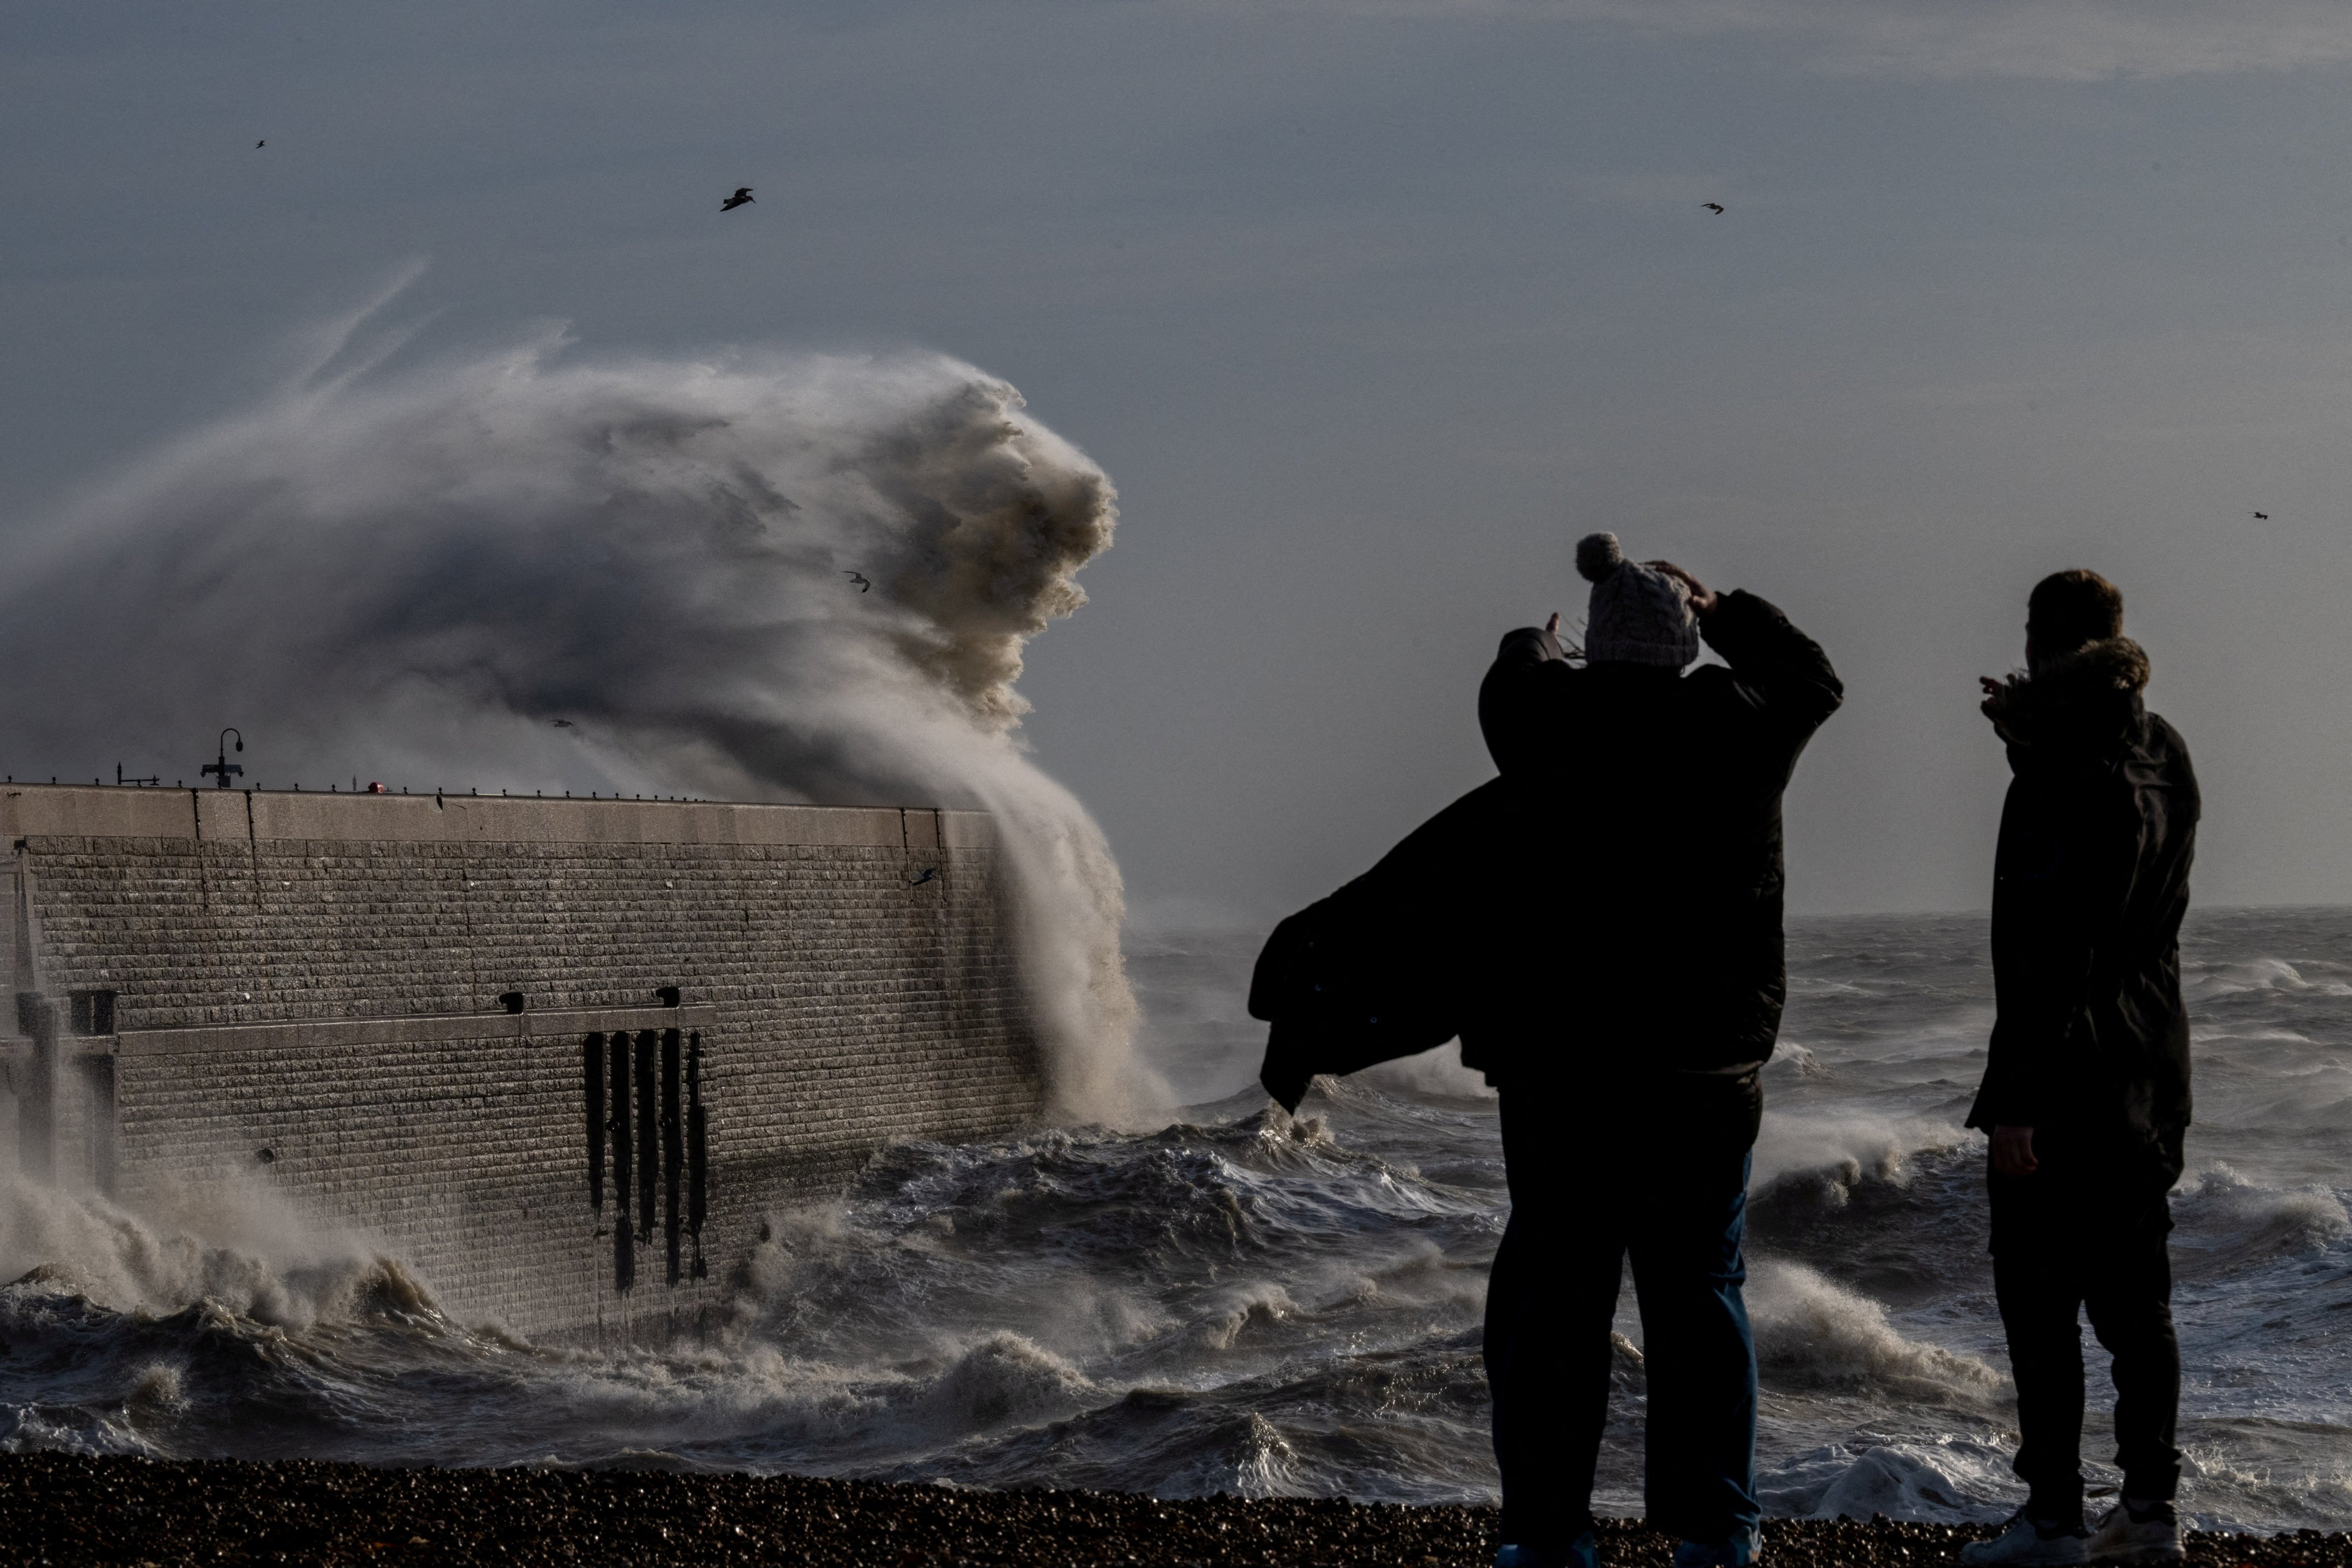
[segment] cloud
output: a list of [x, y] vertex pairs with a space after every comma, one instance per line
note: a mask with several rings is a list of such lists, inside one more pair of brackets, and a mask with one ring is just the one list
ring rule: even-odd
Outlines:
[[2086, 81], [2317, 68], [2352, 62], [2352, 8], [2336, 0], [1308, 0], [1318, 7], [1366, 15], [1586, 23], [1675, 37], [1744, 35], [1791, 42], [1817, 68], [1843, 74], [1880, 74], [1952, 79], [1987, 77]]

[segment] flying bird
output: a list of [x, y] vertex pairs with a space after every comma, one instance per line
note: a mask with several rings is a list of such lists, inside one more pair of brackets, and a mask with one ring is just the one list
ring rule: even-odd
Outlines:
[[1717, 216], [1721, 216], [1727, 211], [1723, 205], [1712, 202], [1702, 203], [1703, 206]]
[[920, 875], [911, 879], [909, 883], [909, 887], [919, 887], [938, 879], [939, 875], [939, 868], [933, 867], [925, 869]]
[[845, 571], [845, 574], [850, 578], [858, 587], [859, 592], [864, 593], [870, 591], [872, 584], [869, 579], [860, 573], [854, 571]]
[[262, 140], [257, 140], [256, 148], [257, 151], [266, 146], [266, 139]]
[[2260, 510], [2252, 511], [2252, 518], [2259, 521], [2269, 521], [2269, 514]]
[[552, 721], [552, 727], [561, 728], [568, 728], [574, 727], [572, 721], [559, 719]]
[[753, 202], [754, 198], [751, 195], [751, 187], [739, 187], [732, 195], [724, 201], [720, 209], [723, 212], [731, 210], [738, 206]]

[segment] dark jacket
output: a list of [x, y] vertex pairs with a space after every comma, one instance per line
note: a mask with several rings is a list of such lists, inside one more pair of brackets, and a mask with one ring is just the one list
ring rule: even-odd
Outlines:
[[1726, 663], [1679, 672], [1616, 663], [1570, 665], [1543, 634], [1527, 629], [1509, 635], [1480, 692], [1481, 728], [1506, 781], [1540, 807], [1545, 836], [1531, 847], [1564, 903], [1539, 949], [1496, 982], [1500, 1002], [1483, 1037], [1465, 1037], [1465, 1058], [1497, 1081], [1549, 1071], [1558, 1058], [1588, 1077], [1715, 1077], [1744, 1099], [1754, 1100], [1756, 1073], [1774, 1050], [1786, 987], [1782, 921], [1784, 868], [1781, 797], [1803, 745], [1842, 702], [1843, 688], [1822, 649], [1760, 596], [1738, 591], [1724, 595], [1701, 634]]
[[1567, 663], [1554, 639], [1530, 627], [1508, 635], [1479, 692], [1481, 727], [1502, 775], [1439, 813], [1362, 878], [1279, 925], [1259, 959], [1249, 1010], [1274, 1024], [1262, 1081], [1292, 1108], [1315, 1072], [1347, 1072], [1462, 1037], [1464, 1061], [1496, 1082], [1571, 1072], [1584, 1077], [1698, 1079], [1753, 1125], [1757, 1069], [1772, 1050], [1782, 998], [1780, 795], [1804, 742], [1839, 703], [1843, 690], [1822, 651], [1760, 597], [1727, 594], [1704, 633], [1730, 666], [1691, 672]]
[[2136, 642], [2120, 637], [2092, 644], [2031, 677], [2011, 679], [1995, 708], [2012, 772], [1997, 849], [1991, 939], [1998, 1008], [1987, 1070], [1967, 1124], [1989, 1131], [2000, 1124], [2036, 1128], [2038, 1150], [2053, 1141], [2146, 1156], [2178, 1175], [2182, 1131], [2190, 1119], [2189, 1028], [2179, 982], [2179, 931], [2186, 909], [2200, 796], [2185, 743], [2169, 724], [2143, 706], [2149, 662]]
[[1501, 779], [1466, 794], [1406, 837], [1368, 872], [1277, 925], [1257, 959], [1248, 1002], [1251, 1015], [1272, 1024], [1260, 1081], [1286, 1110], [1296, 1110], [1314, 1075], [1347, 1073], [1427, 1050], [1474, 1031], [1481, 978], [1491, 970], [1499, 917], [1525, 918], [1510, 898], [1518, 876], [1504, 853], [1525, 831], [1520, 804]]

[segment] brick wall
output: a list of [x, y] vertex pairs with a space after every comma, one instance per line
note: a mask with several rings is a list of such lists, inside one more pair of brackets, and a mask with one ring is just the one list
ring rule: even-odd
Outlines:
[[[397, 1255], [454, 1315], [537, 1334], [663, 1334], [705, 1323], [766, 1207], [838, 1184], [887, 1142], [979, 1137], [1034, 1117], [1042, 1099], [1039, 1052], [1018, 970], [1003, 858], [984, 816], [919, 810], [9, 786], [0, 796], [0, 847], [15, 847], [7, 935], [26, 1010], [50, 1021], [12, 1047], [17, 1149], [50, 1143], [54, 1177], [167, 1217], [177, 1205], [272, 1198]], [[667, 1282], [667, 1181], [629, 1291], [616, 1291], [611, 1170], [600, 1215], [591, 1210], [584, 1037], [622, 1033], [654, 1054], [675, 1027], [682, 1058], [698, 1038], [708, 1135], [706, 1279]], [[69, 998], [98, 990], [115, 994], [111, 1033], [74, 1035]], [[509, 1016], [499, 997], [518, 991], [528, 1011]]]

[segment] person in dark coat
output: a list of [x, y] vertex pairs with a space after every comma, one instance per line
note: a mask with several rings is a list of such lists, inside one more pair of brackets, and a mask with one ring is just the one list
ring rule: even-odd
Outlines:
[[[1986, 1072], [1967, 1124], [1989, 1132], [1993, 1279], [2013, 1362], [2022, 1441], [2014, 1464], [2031, 1496], [2003, 1534], [1963, 1552], [1971, 1563], [2178, 1562], [2182, 1547], [2172, 1505], [2181, 1461], [2175, 1436], [2180, 1362], [2169, 1309], [2168, 1191], [2183, 1171], [2183, 1135], [2190, 1119], [2189, 1028], [2180, 986], [2179, 945], [2201, 798], [2181, 736], [2144, 705], [2149, 659], [2123, 632], [2123, 596], [2098, 574], [2076, 569], [2044, 578], [2029, 597], [2026, 674], [1984, 682], [1984, 710], [2006, 745], [2011, 773], [1996, 857], [1991, 939], [1998, 1008]], [[2083, 1310], [2112, 1353], [2123, 1499], [2095, 1534], [2084, 1529], [2079, 1450], [2085, 1387], [2077, 1314]]]
[[[1756, 1360], [1742, 1297], [1746, 1188], [1761, 1107], [1760, 1069], [1774, 1049], [1785, 992], [1781, 798], [1804, 743], [1842, 701], [1843, 688], [1822, 650], [1765, 599], [1739, 591], [1717, 595], [1671, 563], [1627, 563], [1611, 534], [1581, 541], [1577, 563], [1592, 586], [1581, 665], [1565, 657], [1553, 625], [1508, 634], [1479, 694], [1482, 728], [1525, 830], [1516, 849], [1538, 861], [1558, 896], [1553, 924], [1521, 923], [1463, 1038], [1463, 1058], [1497, 1084], [1512, 1213], [1490, 1279], [1485, 1347], [1503, 1494], [1503, 1568], [1592, 1563], [1591, 1490], [1607, 1412], [1620, 1269], [1630, 1255], [1643, 1317], [1647, 1379], [1647, 1517], [1679, 1536], [1678, 1566], [1752, 1563], [1760, 1516], [1753, 1484]], [[1689, 671], [1702, 637], [1726, 662]]]

